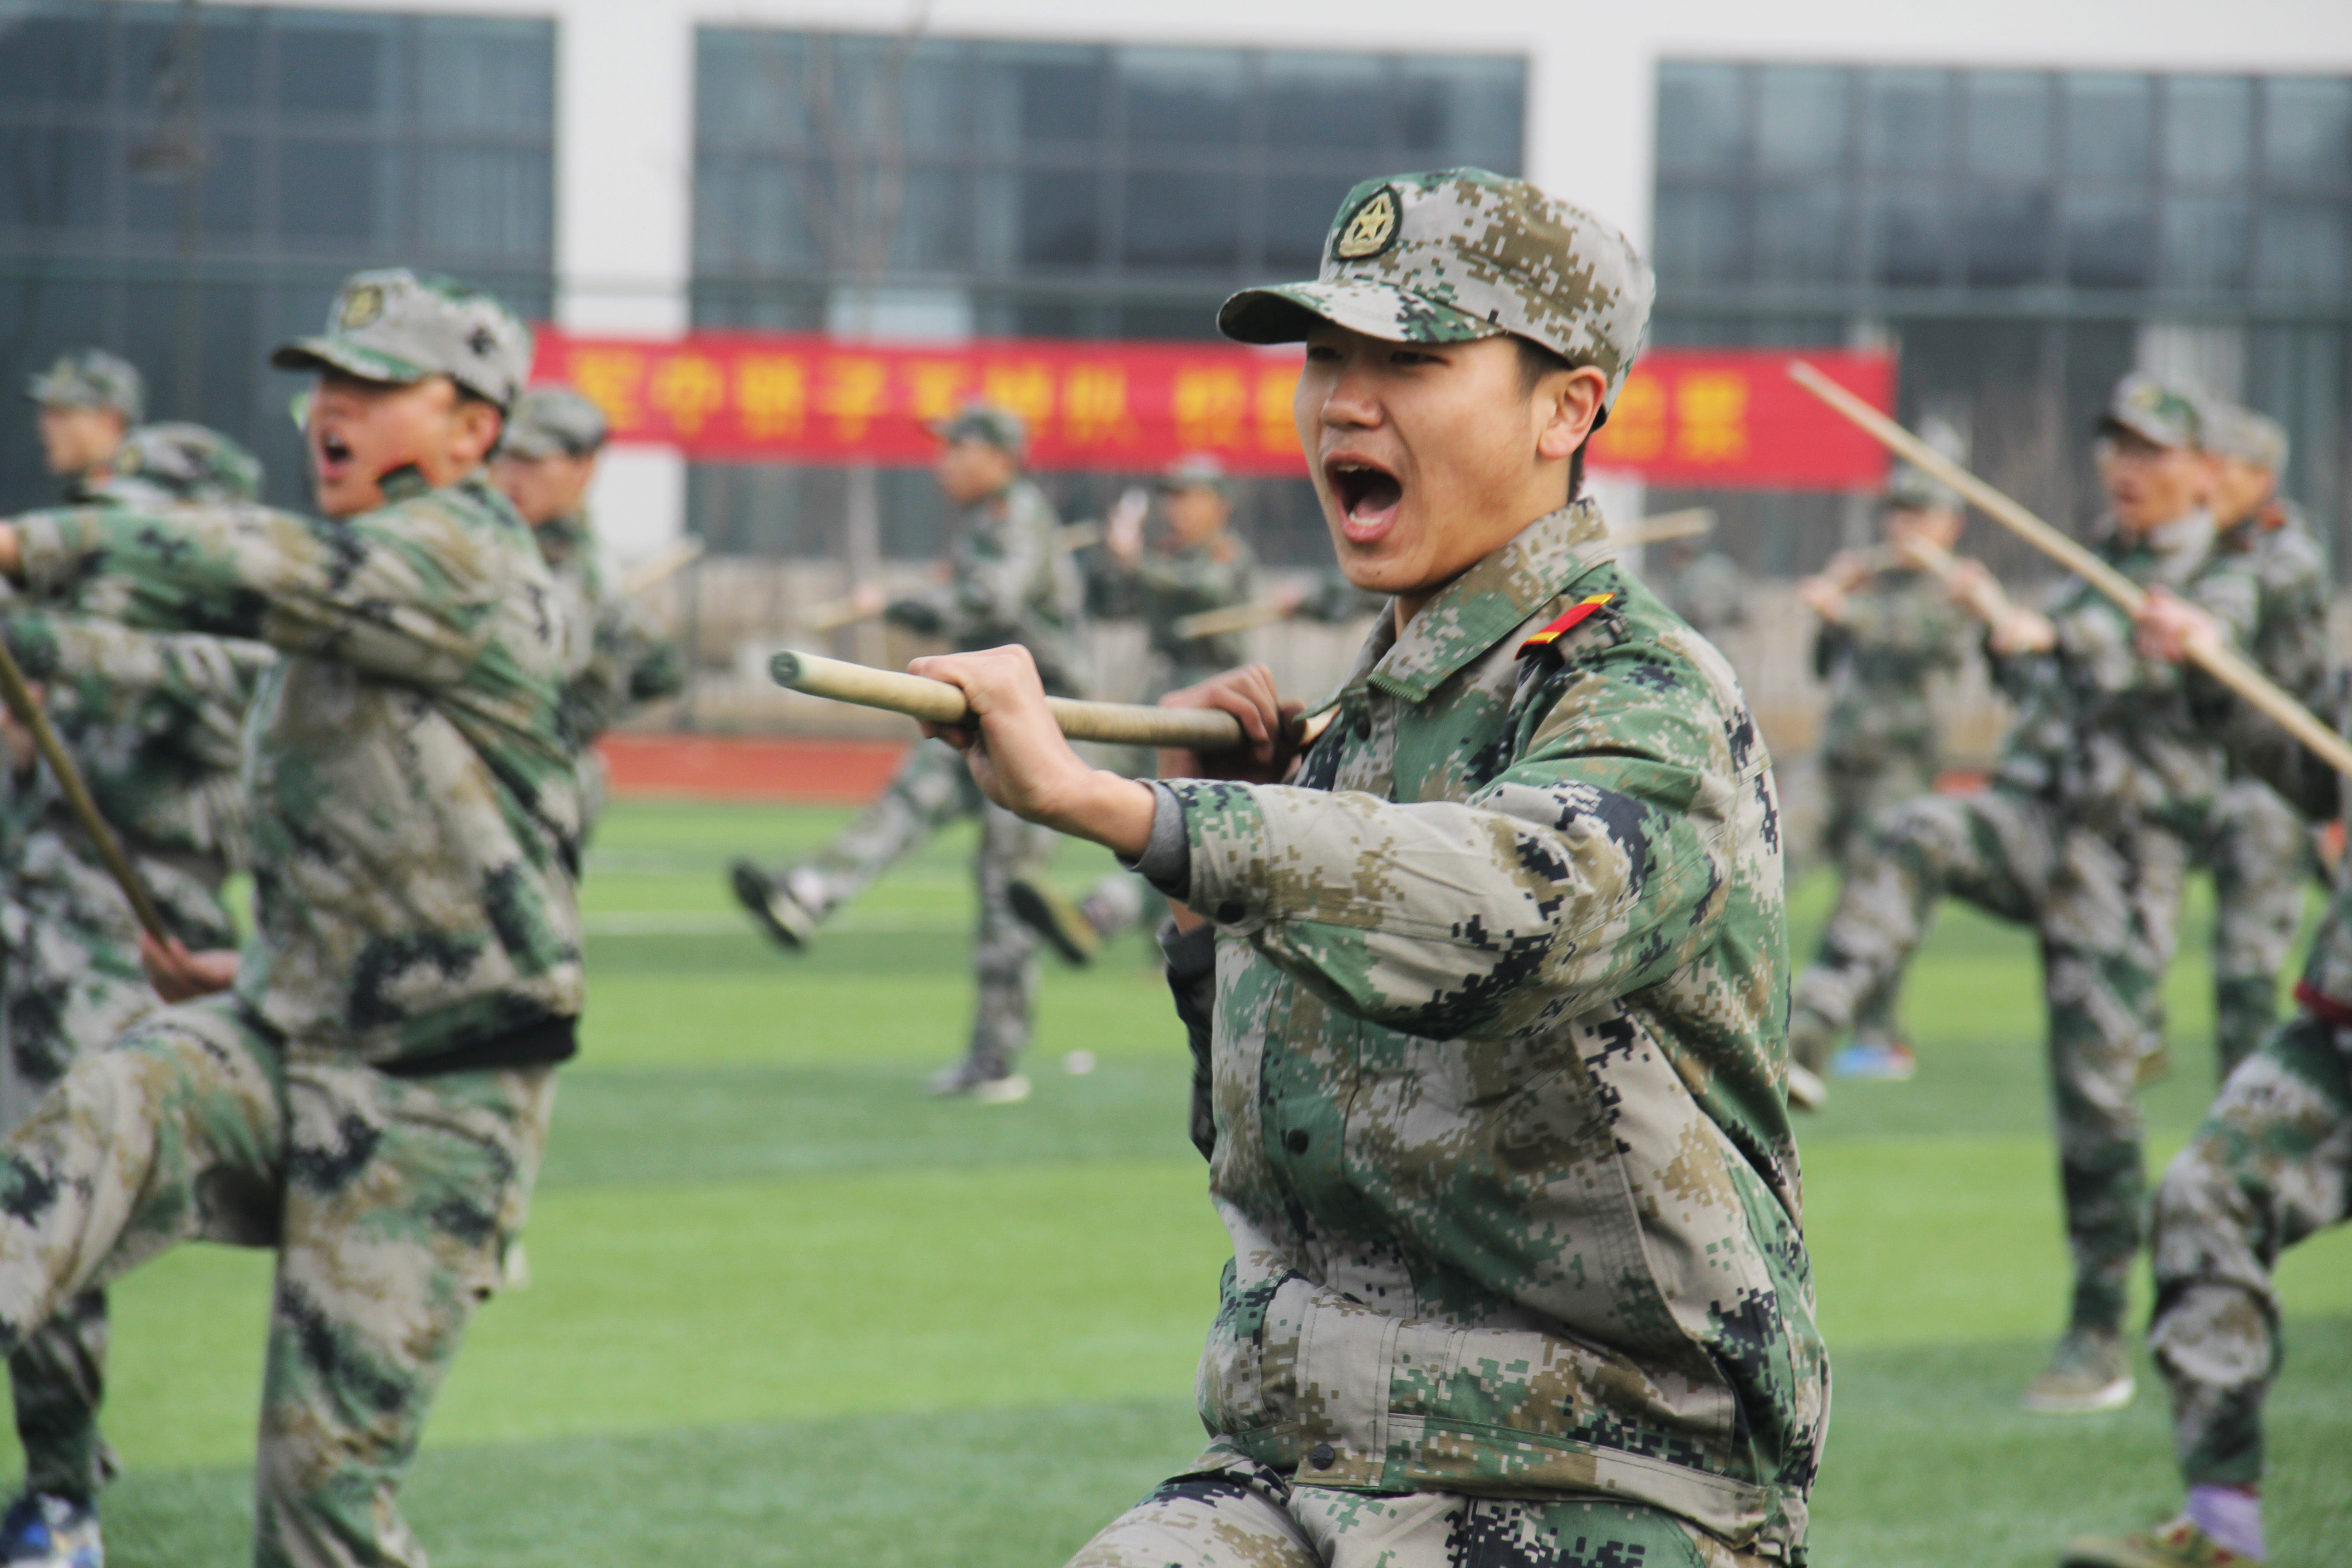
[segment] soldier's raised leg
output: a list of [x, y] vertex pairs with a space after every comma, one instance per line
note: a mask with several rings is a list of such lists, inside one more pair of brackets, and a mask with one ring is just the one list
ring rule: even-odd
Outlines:
[[1037, 934], [1015, 911], [1010, 893], [1016, 881], [1034, 884], [1059, 840], [1052, 831], [1026, 822], [992, 803], [982, 803], [981, 842], [974, 862], [979, 910], [973, 957], [977, 991], [974, 1018], [966, 1058], [935, 1075], [929, 1085], [934, 1093], [963, 1093], [984, 1102], [1002, 1103], [1024, 1099], [1029, 1091], [1028, 1079], [1015, 1068], [1029, 1038], [1038, 977]]
[[2215, 1032], [2219, 1078], [2225, 1079], [2239, 1063], [2251, 1056], [2278, 1024], [2279, 983], [2302, 921], [2305, 886], [2315, 861], [2307, 822], [2283, 798], [2258, 780], [2233, 782], [2217, 801], [2210, 858], [2216, 903], [2214, 941]]

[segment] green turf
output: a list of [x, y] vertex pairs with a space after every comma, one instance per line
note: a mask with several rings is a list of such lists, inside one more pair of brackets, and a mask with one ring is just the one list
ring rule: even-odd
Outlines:
[[[751, 1563], [1051, 1564], [1199, 1444], [1188, 1388], [1223, 1250], [1182, 1125], [1188, 1065], [1160, 984], [1130, 937], [1096, 971], [1048, 974], [1029, 1104], [992, 1110], [923, 1100], [919, 1078], [960, 1050], [969, 1006], [969, 837], [950, 835], [887, 879], [808, 955], [780, 956], [739, 924], [721, 881], [732, 854], [788, 855], [838, 826], [842, 813], [622, 804], [604, 824], [588, 880], [593, 997], [585, 1056], [567, 1072], [529, 1242], [533, 1283], [488, 1306], [443, 1399], [409, 1500], [436, 1564], [618, 1564], [678, 1558]], [[2152, 1378], [2134, 1410], [2076, 1423], [2026, 1418], [2014, 1405], [2057, 1323], [2065, 1277], [2042, 1074], [2034, 955], [2021, 935], [1955, 910], [1939, 924], [1907, 998], [1924, 1068], [1911, 1085], [1841, 1085], [1829, 1112], [1802, 1125], [1822, 1320], [1836, 1357], [1835, 1419], [1815, 1513], [1818, 1565], [2047, 1564], [2069, 1531], [2143, 1522], [2172, 1500], [2161, 1401]], [[120, 1289], [110, 1432], [131, 1468], [108, 1500], [112, 1560], [133, 1568], [240, 1559], [268, 1257], [191, 1247], [150, 1267]], [[2273, 1528], [2280, 1563], [2321, 1563], [2352, 1526], [2342, 1455], [2352, 1450], [2352, 1232], [2333, 1232], [2291, 1256], [2283, 1273], [2292, 1354], [2273, 1405]], [[2169, 994], [2176, 1071], [2147, 1100], [2157, 1155], [2185, 1138], [2211, 1087], [2202, 966], [2185, 963]], [[1801, 948], [1826, 912], [1819, 879], [1794, 900]], [[1075, 889], [1109, 864], [1073, 847], [1055, 869]], [[1059, 1069], [1076, 1048], [1101, 1058], [1086, 1077]]]

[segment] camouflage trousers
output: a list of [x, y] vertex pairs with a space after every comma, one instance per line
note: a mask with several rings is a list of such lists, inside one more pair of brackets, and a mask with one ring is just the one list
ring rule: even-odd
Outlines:
[[[78, 1056], [109, 1043], [161, 1005], [138, 963], [137, 929], [126, 900], [110, 878], [59, 833], [38, 829], [28, 837], [0, 914], [0, 1134], [18, 1127]], [[92, 1498], [120, 1468], [98, 1429], [110, 1335], [104, 1291], [92, 1289], [74, 1299], [8, 1358], [17, 1433], [26, 1458], [26, 1489], [80, 1500]], [[210, 879], [154, 856], [142, 856], [142, 872], [173, 930], [196, 950], [235, 945], [234, 930]]]
[[552, 1069], [487, 1071], [407, 1081], [359, 1064], [299, 1060], [230, 997], [161, 1009], [110, 1047], [82, 1056], [0, 1150], [0, 1349], [19, 1346], [84, 1295], [176, 1244], [195, 1239], [277, 1249], [257, 1463], [256, 1563], [266, 1568], [422, 1567], [426, 1558], [396, 1510], [396, 1489], [416, 1449], [425, 1418], [477, 1307], [499, 1283], [508, 1244], [520, 1234], [552, 1108]]
[[1212, 1449], [1214, 1467], [1170, 1479], [1097, 1535], [1071, 1561], [1067, 1568], [1764, 1568], [1765, 1559], [1735, 1552], [1693, 1526], [1655, 1510], [1605, 1500], [1511, 1500], [1439, 1492], [1375, 1493], [1294, 1484], [1273, 1469]]
[[1997, 916], [2037, 928], [2048, 1020], [2047, 1047], [2074, 1282], [2071, 1321], [2074, 1328], [2116, 1330], [2123, 1324], [2128, 1272], [2143, 1235], [2142, 1121], [2136, 1084], [2138, 1063], [2161, 1031], [2160, 982], [2174, 952], [2188, 846], [2179, 835], [2140, 819], [2098, 828], [2071, 819], [2040, 800], [1995, 787], [1962, 796], [1925, 795], [1893, 813], [1849, 876], [1814, 962], [1797, 981], [1790, 1044], [1798, 1060], [1818, 1060], [1854, 1018], [1861, 1001], [1901, 974], [1942, 896], [1958, 896]]
[[2152, 1247], [2158, 1297], [2149, 1342], [2172, 1395], [2177, 1456], [2189, 1484], [2244, 1485], [2258, 1481], [2263, 1468], [2262, 1406], [2281, 1361], [2279, 1309], [2272, 1277], [2279, 1254], [2319, 1230], [2352, 1216], [2352, 1038], [2307, 1014], [2286, 1024], [2231, 1073], [2193, 1141], [2173, 1160], [2158, 1189]]
[[969, 1060], [982, 1078], [1008, 1072], [1029, 1039], [1039, 969], [1035, 935], [1012, 911], [1007, 890], [1013, 880], [1040, 871], [1058, 842], [1053, 831], [1029, 824], [985, 799], [961, 754], [942, 742], [928, 741], [914, 749], [874, 805], [819, 854], [786, 873], [794, 893], [811, 899], [822, 917], [859, 894], [893, 864], [949, 825], [977, 815], [982, 838], [974, 864], [980, 910], [973, 952], [978, 997], [968, 1048]]
[[[1850, 877], [1856, 862], [1870, 850], [1874, 825], [1892, 811], [1933, 789], [1935, 772], [1932, 749], [1906, 747], [1861, 754], [1824, 753], [1823, 780], [1828, 798], [1822, 830], [1822, 847], [1839, 867], [1842, 878]], [[1899, 976], [1890, 980], [1856, 1002], [1853, 1027], [1858, 1036], [1900, 1040], [1903, 1034], [1899, 1017]]]
[[2302, 816], [2270, 787], [2251, 778], [2229, 784], [2218, 800], [2203, 847], [2213, 881], [2216, 903], [2214, 942], [2216, 1044], [2222, 1079], [2259, 1047], [2278, 1023], [2278, 984], [2302, 922], [2305, 883], [2315, 867], [2309, 829]]

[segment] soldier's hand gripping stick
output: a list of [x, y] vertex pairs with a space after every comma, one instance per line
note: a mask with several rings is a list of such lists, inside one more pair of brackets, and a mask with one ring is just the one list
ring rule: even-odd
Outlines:
[[26, 679], [4, 637], [0, 639], [0, 697], [17, 723], [26, 729], [58, 783], [71, 813], [93, 842], [105, 867], [129, 900], [139, 926], [158, 942], [169, 944], [170, 935], [152, 895], [98, 808], [76, 764], [65, 750], [43, 706], [35, 698]]
[[[813, 695], [899, 713], [939, 725], [959, 725], [971, 718], [963, 690], [949, 683], [786, 649], [772, 657], [771, 673], [779, 685]], [[1166, 708], [1049, 698], [1046, 702], [1065, 735], [1074, 740], [1207, 752], [1240, 750], [1246, 742], [1239, 721], [1223, 710]]]
[[[1791, 379], [1896, 455], [1941, 483], [2137, 616], [2147, 599], [2147, 592], [2085, 547], [1939, 452], [1804, 361], [1792, 361], [1787, 370]], [[2198, 643], [2187, 648], [2188, 658], [2275, 722], [2337, 772], [2352, 773], [2352, 745], [2264, 676], [2258, 668], [2231, 648]]]

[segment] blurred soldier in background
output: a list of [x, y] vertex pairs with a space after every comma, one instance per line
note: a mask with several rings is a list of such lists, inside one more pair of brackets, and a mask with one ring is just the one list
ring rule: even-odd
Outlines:
[[47, 371], [29, 377], [26, 396], [37, 405], [38, 432], [47, 469], [62, 482], [68, 500], [80, 500], [96, 489], [130, 429], [138, 424], [143, 413], [143, 381], [134, 365], [103, 350], [92, 348], [62, 354]]
[[280, 1568], [421, 1568], [425, 1557], [396, 1506], [429, 1407], [525, 1216], [551, 1112], [554, 1065], [573, 1054], [582, 989], [576, 763], [560, 710], [565, 631], [553, 584], [527, 529], [481, 472], [531, 360], [530, 333], [496, 300], [446, 280], [383, 269], [347, 279], [322, 333], [280, 346], [272, 363], [318, 375], [305, 421], [320, 520], [245, 504], [81, 506], [0, 523], [0, 570], [31, 588], [136, 626], [266, 640], [280, 650], [246, 731], [257, 930], [242, 950], [140, 939], [146, 974], [167, 1003], [106, 1048], [81, 1055], [0, 1150], [0, 1347], [14, 1352], [83, 1295], [176, 1244], [200, 1239], [276, 1249], [257, 1468], [256, 1561]]
[[[1141, 518], [1113, 516], [1090, 589], [1090, 601], [1105, 616], [1142, 618], [1151, 663], [1141, 700], [1150, 701], [1247, 662], [1246, 643], [1239, 630], [1186, 637], [1175, 624], [1183, 617], [1251, 603], [1255, 563], [1253, 552], [1229, 527], [1233, 509], [1230, 481], [1215, 458], [1196, 456], [1179, 459], [1159, 481], [1160, 526], [1147, 536]], [[1103, 877], [1081, 900], [1070, 900], [1043, 879], [1018, 878], [1009, 892], [1014, 911], [1071, 963], [1090, 963], [1106, 942], [1142, 921], [1160, 902], [1141, 879], [1125, 872]], [[1129, 770], [1134, 777], [1156, 772], [1156, 760], [1145, 753]]]
[[1664, 544], [1658, 564], [1645, 573], [1645, 578], [1669, 607], [1710, 641], [1748, 624], [1750, 590], [1743, 572], [1727, 553], [1706, 549], [1694, 539], [1678, 539]]
[[[2212, 877], [2217, 907], [2213, 940], [2217, 1056], [2223, 1079], [2261, 1043], [2277, 1021], [2279, 981], [2303, 916], [2305, 885], [2316, 864], [2308, 823], [2267, 784], [2241, 771], [2222, 792], [2202, 852]], [[2331, 584], [2326, 560], [2297, 509], [2276, 494], [2288, 449], [2284, 429], [2251, 410], [2222, 405], [2209, 410], [2215, 469], [2215, 513], [2222, 549], [2245, 558], [2261, 585], [2261, 605], [2250, 651], [2282, 687], [2307, 706], [2327, 711], [2326, 617]]]
[[[806, 946], [824, 920], [940, 829], [968, 816], [981, 818], [981, 842], [974, 864], [981, 910], [973, 951], [979, 997], [966, 1055], [929, 1079], [930, 1092], [1001, 1104], [1024, 1100], [1032, 1086], [1014, 1066], [1029, 1037], [1037, 974], [1034, 935], [1010, 908], [1010, 884], [1042, 868], [1056, 837], [991, 803], [980, 792], [961, 754], [934, 740], [915, 748], [878, 800], [824, 850], [779, 871], [740, 858], [730, 872], [733, 894], [778, 943], [793, 952]], [[930, 592], [887, 605], [882, 612], [893, 623], [964, 651], [1018, 642], [1030, 650], [1050, 692], [1081, 695], [1078, 635], [1084, 587], [1051, 503], [1022, 470], [1027, 432], [1017, 416], [977, 402], [932, 428], [943, 444], [935, 469], [940, 485], [961, 513], [950, 553], [951, 580]], [[859, 607], [878, 607], [878, 592], [852, 596]]]
[[586, 505], [609, 426], [596, 405], [567, 386], [541, 386], [523, 394], [507, 422], [490, 479], [530, 527], [562, 599], [572, 638], [564, 696], [565, 717], [581, 754], [583, 832], [592, 830], [605, 796], [605, 769], [593, 743], [634, 706], [672, 695], [684, 686], [685, 664], [681, 651], [634, 599], [607, 591]]
[[[1948, 553], [1957, 543], [1965, 521], [1958, 496], [1922, 472], [1899, 467], [1885, 500], [1885, 543], [1874, 551], [1842, 552], [1819, 574], [1799, 584], [1799, 596], [1821, 617], [1812, 652], [1815, 672], [1830, 689], [1820, 759], [1829, 801], [1823, 828], [1825, 848], [1845, 872], [1868, 846], [1870, 824], [1887, 811], [1933, 789], [1937, 773], [1937, 736], [1927, 688], [1932, 676], [1958, 669], [1966, 657], [1969, 619], [1939, 580], [1904, 555], [1904, 545], [1916, 539]], [[1909, 1078], [1916, 1064], [1897, 1020], [1897, 991], [1892, 982], [1857, 1002], [1853, 1042], [1838, 1055], [1832, 1069], [1841, 1076], [1894, 1079]]]
[[[2074, 1281], [2068, 1328], [2047, 1371], [2026, 1391], [2027, 1407], [2050, 1413], [2102, 1410], [2127, 1403], [2135, 1391], [2121, 1332], [2130, 1265], [2141, 1243], [2144, 1188], [2137, 1070], [2160, 1025], [2160, 984], [2174, 949], [2183, 876], [2229, 775], [2216, 713], [2229, 708], [2218, 686], [2137, 644], [2135, 620], [2080, 580], [2066, 581], [2047, 615], [1978, 596], [1998, 678], [2021, 700], [2020, 718], [1991, 784], [1966, 795], [1925, 795], [1886, 817], [1851, 872], [1813, 963], [1799, 980], [1791, 1020], [1791, 1053], [1818, 1062], [1864, 1003], [1900, 976], [1938, 899], [1956, 894], [2000, 917], [2037, 926], [2042, 947], [2053, 1097]], [[2245, 556], [2218, 548], [2199, 406], [2189, 395], [2136, 374], [2117, 384], [2095, 447], [2111, 520], [2097, 549], [2126, 577], [2202, 605], [2227, 637], [2244, 646], [2256, 629], [2261, 591]]]
[[[232, 948], [238, 937], [221, 894], [228, 872], [246, 861], [247, 808], [239, 766], [245, 711], [275, 655], [259, 643], [135, 631], [110, 622], [19, 605], [5, 620], [8, 647], [38, 690], [60, 737], [174, 935], [192, 949]], [[10, 731], [5, 884], [0, 908], [0, 1132], [15, 1129], [81, 1053], [100, 1048], [162, 1005], [140, 965], [140, 931], [127, 900], [12, 719], [0, 721]], [[103, 1289], [89, 1289], [68, 1302], [8, 1360], [17, 1427], [26, 1459], [26, 1487], [0, 1524], [0, 1562], [64, 1565], [100, 1559], [96, 1495], [118, 1467], [97, 1430], [110, 1333]], [[259, 463], [231, 439], [194, 425], [166, 424], [133, 429], [84, 500], [130, 508], [258, 500]]]

